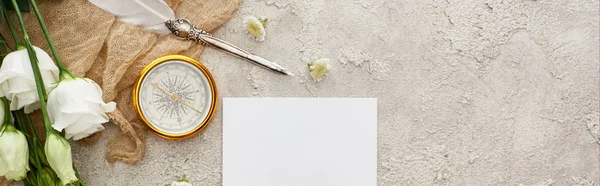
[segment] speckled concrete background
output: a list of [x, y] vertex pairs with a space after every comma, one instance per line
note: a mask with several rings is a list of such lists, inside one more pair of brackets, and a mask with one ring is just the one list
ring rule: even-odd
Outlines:
[[[215, 76], [221, 97], [376, 97], [379, 101], [379, 135], [378, 185], [599, 185], [599, 152], [597, 136], [599, 115], [599, 6], [596, 0], [370, 0], [338, 1], [320, 0], [260, 1], [249, 0], [242, 3], [240, 11], [215, 35], [277, 62], [297, 73], [297, 77], [283, 77], [209, 48], [200, 58]], [[74, 145], [76, 163], [89, 185], [164, 185], [184, 174], [189, 176], [195, 186], [221, 185], [221, 143], [222, 115], [221, 106], [210, 126], [198, 136], [184, 141], [167, 141], [149, 134], [146, 156], [138, 165], [110, 164], [104, 160], [106, 142], [117, 132], [115, 127], [109, 124], [102, 140], [96, 145]], [[268, 16], [268, 34], [265, 42], [257, 42], [247, 37], [241, 25], [242, 17], [247, 15]], [[307, 74], [306, 63], [322, 57], [331, 58], [332, 71], [322, 82], [314, 83]]]

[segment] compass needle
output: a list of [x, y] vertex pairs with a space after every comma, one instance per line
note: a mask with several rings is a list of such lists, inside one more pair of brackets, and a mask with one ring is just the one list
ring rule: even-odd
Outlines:
[[201, 114], [203, 113], [199, 110], [195, 108], [190, 104], [183, 100], [178, 96], [177, 95], [172, 93], [161, 87], [156, 83], [155, 84], [154, 82], [153, 87], [158, 89], [171, 97], [171, 99], [179, 102], [193, 110]]

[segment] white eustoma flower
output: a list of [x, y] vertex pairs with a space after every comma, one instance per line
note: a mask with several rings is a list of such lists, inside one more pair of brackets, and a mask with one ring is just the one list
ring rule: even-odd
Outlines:
[[260, 19], [254, 16], [248, 16], [244, 18], [243, 23], [243, 24], [250, 36], [256, 38], [257, 41], [264, 41], [265, 35], [266, 37], [265, 21], [267, 21], [267, 19]]
[[[4, 96], [11, 101], [10, 108], [12, 110], [17, 110], [24, 108], [25, 113], [30, 113], [34, 110], [39, 108], [39, 102], [35, 81], [31, 65], [26, 48], [9, 53], [4, 59], [0, 68], [0, 89], [1, 87], [0, 97]], [[50, 57], [44, 50], [34, 46], [34, 50], [37, 56], [42, 77], [46, 90], [49, 91], [58, 80], [58, 74], [59, 70]]]
[[189, 181], [185, 175], [180, 179], [180, 180], [172, 182], [170, 185], [171, 186], [193, 186]]
[[116, 103], [112, 102], [106, 103], [102, 100], [102, 90], [95, 82], [89, 79], [69, 76], [60, 81], [56, 87], [49, 94], [47, 108], [50, 120], [54, 129], [61, 131], [65, 128], [65, 134], [67, 139], [73, 138], [75, 141], [89, 136], [94, 133], [104, 129], [102, 124], [110, 121], [106, 113], [116, 110]]
[[194, 186], [190, 183], [188, 182], [184, 182], [177, 181], [173, 182], [169, 185], [172, 186]]
[[71, 147], [68, 141], [64, 138], [53, 132], [47, 136], [44, 149], [45, 154], [48, 162], [50, 166], [55, 172], [60, 179], [64, 186], [65, 185], [78, 180], [76, 176], [73, 168]]
[[28, 172], [29, 168], [29, 159], [28, 146], [27, 141], [24, 134], [16, 129], [10, 124], [6, 122], [0, 129], [0, 176], [4, 176], [8, 180], [21, 180], [26, 177], [26, 173]]
[[329, 67], [329, 59], [327, 58], [323, 58], [321, 59], [320, 59], [310, 63], [308, 63], [308, 66], [310, 74], [313, 78], [317, 82], [322, 80], [327, 71]]

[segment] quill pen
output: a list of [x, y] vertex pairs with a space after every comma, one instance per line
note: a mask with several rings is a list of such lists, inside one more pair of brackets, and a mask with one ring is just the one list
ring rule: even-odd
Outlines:
[[285, 75], [294, 75], [280, 65], [250, 53], [225, 41], [218, 38], [214, 37], [209, 33], [201, 29], [195, 27], [189, 20], [182, 18], [176, 18], [173, 10], [162, 0], [87, 0], [102, 9], [118, 17], [119, 20], [128, 23], [141, 26], [145, 29], [154, 31], [162, 35], [171, 33], [180, 39], [189, 40], [208, 46], [214, 47], [230, 54], [246, 60], [263, 67]]

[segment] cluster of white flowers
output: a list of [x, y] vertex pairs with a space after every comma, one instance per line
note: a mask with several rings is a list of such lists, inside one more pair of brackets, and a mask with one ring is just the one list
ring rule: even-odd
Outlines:
[[[258, 41], [264, 41], [266, 34], [266, 28], [265, 23], [267, 20], [267, 18], [258, 18], [254, 16], [246, 16], [243, 20], [243, 26], [245, 27], [246, 31], [250, 36], [250, 37], [254, 38]], [[329, 68], [329, 58], [323, 58], [312, 62], [308, 63], [308, 67], [309, 73], [316, 82], [321, 81], [324, 77]]]
[[[49, 116], [54, 129], [61, 131], [64, 129], [67, 139], [73, 138], [76, 140], [87, 137], [92, 134], [103, 129], [102, 124], [108, 122], [108, 117], [105, 113], [114, 111], [116, 107], [115, 102], [105, 103], [102, 99], [102, 90], [93, 80], [76, 77], [66, 74], [62, 81], [59, 81], [59, 70], [50, 57], [46, 52], [39, 48], [34, 46], [34, 49], [39, 61], [39, 65], [42, 77], [48, 96], [48, 103], [47, 107]], [[5, 96], [10, 102], [10, 110], [14, 111], [24, 108], [25, 113], [29, 113], [39, 108], [39, 101], [36, 86], [32, 68], [26, 49], [22, 49], [10, 53], [5, 57], [0, 68], [0, 97]]]
[[[107, 112], [115, 111], [117, 105], [113, 102], [105, 103], [102, 99], [102, 90], [93, 80], [72, 76], [69, 72], [60, 73], [59, 69], [48, 54], [40, 48], [34, 46], [33, 48], [37, 57], [40, 71], [45, 90], [48, 94], [46, 107], [52, 128], [59, 131], [65, 130], [65, 138], [78, 140], [89, 136], [105, 128], [101, 124], [108, 122]], [[5, 118], [11, 115], [6, 112], [23, 109], [26, 114], [40, 108], [38, 92], [32, 66], [26, 49], [21, 49], [12, 52], [5, 56], [0, 67], [0, 97], [4, 97], [11, 103], [4, 108], [4, 102], [0, 101], [0, 141], [0, 175], [10, 180], [21, 180], [25, 177], [29, 168], [29, 156], [27, 139], [24, 134], [13, 126], [11, 118]], [[50, 132], [46, 138], [44, 150], [48, 163], [64, 185], [77, 181], [72, 162], [71, 147], [66, 139], [54, 132]]]

